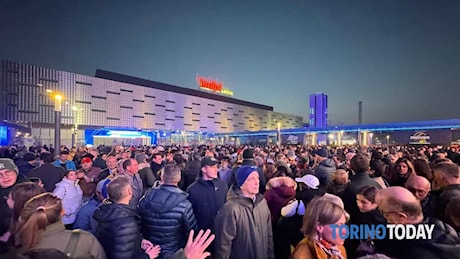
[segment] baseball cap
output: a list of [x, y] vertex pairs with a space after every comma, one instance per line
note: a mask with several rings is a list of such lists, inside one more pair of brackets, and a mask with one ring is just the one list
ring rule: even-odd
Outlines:
[[269, 164], [275, 164], [274, 160], [270, 158], [266, 160], [266, 163]]
[[307, 174], [302, 177], [298, 178], [295, 178], [295, 181], [298, 182], [304, 183], [306, 185], [310, 188], [313, 189], [318, 189], [319, 183], [320, 185], [319, 179], [315, 176], [311, 174]]
[[16, 171], [14, 172], [19, 173], [18, 167], [14, 164], [14, 161], [8, 158], [0, 158], [0, 170], [6, 169]]
[[208, 166], [213, 166], [217, 164], [218, 162], [215, 158], [207, 156], [207, 157], [202, 158], [201, 163], [201, 167]]
[[92, 162], [92, 159], [88, 157], [84, 157], [81, 159], [81, 163], [87, 163]]

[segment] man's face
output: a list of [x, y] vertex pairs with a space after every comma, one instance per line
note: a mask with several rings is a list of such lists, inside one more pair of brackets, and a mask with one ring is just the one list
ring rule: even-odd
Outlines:
[[8, 188], [12, 186], [16, 183], [17, 177], [17, 175], [15, 171], [7, 169], [3, 169], [1, 170], [0, 171], [0, 187], [3, 188]]
[[156, 156], [153, 160], [155, 163], [160, 164], [161, 164], [163, 159], [161, 155], [156, 155]]
[[417, 200], [421, 201], [426, 198], [426, 197], [431, 189], [425, 185], [424, 185], [421, 183], [412, 182], [410, 183], [406, 183], [406, 188], [412, 193], [413, 193]]
[[259, 191], [259, 185], [260, 181], [259, 180], [259, 175], [257, 171], [253, 171], [248, 177], [241, 187], [241, 190], [245, 191], [248, 194], [252, 196], [256, 195]]
[[68, 156], [70, 155], [66, 154], [61, 154], [60, 157], [61, 162], [66, 162], [68, 160]]
[[434, 170], [433, 171], [433, 176], [434, 176], [432, 185], [434, 190], [438, 189], [447, 185], [449, 184], [442, 174], [440, 170], [436, 169]]
[[126, 151], [121, 154], [122, 159], [128, 159], [130, 156], [130, 152], [128, 151]]
[[207, 165], [203, 167], [202, 168], [203, 175], [207, 177], [209, 179], [214, 179], [218, 177], [217, 174], [218, 171], [217, 164], [212, 166]]
[[91, 161], [86, 161], [81, 163], [82, 169], [87, 170], [89, 170], [92, 166], [93, 162]]
[[131, 165], [127, 166], [127, 169], [126, 167], [127, 172], [131, 174], [132, 175], [133, 175], [138, 172], [139, 165], [138, 164], [137, 160], [131, 159]]
[[107, 159], [106, 164], [109, 169], [116, 169], [117, 165], [117, 160], [113, 157], [111, 157]]

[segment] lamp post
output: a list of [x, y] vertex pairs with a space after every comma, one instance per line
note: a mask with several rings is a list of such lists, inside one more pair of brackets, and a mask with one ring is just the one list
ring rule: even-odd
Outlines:
[[390, 137], [388, 134], [386, 137], [387, 141], [387, 145], [389, 145], [389, 141]]
[[373, 141], [373, 133], [371, 133], [369, 134], [370, 140], [370, 145], [372, 145]]
[[280, 131], [281, 123], [279, 122], [277, 122], [277, 145], [280, 146], [281, 142], [281, 135]]
[[55, 141], [54, 139], [55, 147], [55, 155], [59, 155], [60, 143], [60, 124], [61, 120], [62, 96], [58, 94], [56, 94], [55, 96], [54, 94], [55, 109], [54, 107], [55, 113]]
[[80, 109], [74, 105], [73, 107], [72, 105], [72, 110], [75, 114], [74, 119], [74, 126], [72, 130], [72, 141], [71, 139], [72, 145], [70, 146], [74, 147], [75, 146], [77, 142], [78, 124], [78, 111], [82, 109]]

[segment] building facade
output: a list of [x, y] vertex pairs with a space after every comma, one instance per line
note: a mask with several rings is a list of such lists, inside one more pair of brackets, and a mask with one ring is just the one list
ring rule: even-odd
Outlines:
[[309, 114], [309, 126], [312, 127], [326, 127], [327, 125], [327, 117], [328, 97], [324, 93], [320, 93], [318, 94], [314, 94], [310, 95]]
[[1, 91], [1, 121], [25, 125], [31, 129], [30, 137], [44, 144], [53, 143], [54, 137], [55, 101], [50, 93], [59, 93], [63, 97], [61, 115], [61, 143], [69, 146], [76, 129], [76, 144], [84, 144], [88, 142], [82, 130], [103, 128], [126, 129], [155, 132], [160, 142], [163, 136], [169, 135], [169, 142], [173, 140], [170, 135], [177, 132], [183, 136], [189, 133], [201, 134], [269, 130], [276, 129], [279, 122], [282, 128], [302, 127], [302, 117], [275, 112], [272, 107], [197, 90], [170, 85], [97, 69], [95, 77], [9, 61], [2, 61], [2, 68], [0, 77]]

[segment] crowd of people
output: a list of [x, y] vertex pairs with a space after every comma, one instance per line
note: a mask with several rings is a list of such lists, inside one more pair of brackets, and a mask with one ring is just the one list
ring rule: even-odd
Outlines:
[[[455, 258], [460, 256], [460, 151], [454, 146], [443, 149], [427, 146], [412, 147], [400, 146], [350, 146], [334, 147], [293, 145], [277, 146], [226, 145], [125, 147], [113, 146], [59, 148], [58, 155], [49, 147], [1, 147], [0, 152], [0, 256], [16, 258], [290, 258]], [[417, 225], [429, 224], [434, 226], [433, 239], [342, 239], [332, 225], [363, 224], [371, 225], [386, 224]]]

